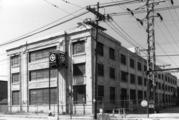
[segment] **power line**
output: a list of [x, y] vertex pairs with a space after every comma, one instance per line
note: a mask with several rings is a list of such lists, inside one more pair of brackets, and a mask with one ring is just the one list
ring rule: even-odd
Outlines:
[[[45, 31], [58, 26], [70, 21], [77, 18], [82, 16], [88, 13], [88, 11], [84, 11], [86, 12], [83, 12], [68, 19], [56, 24], [42, 30], [38, 31], [37, 30], [38, 30], [47, 26], [47, 25], [43, 26], [35, 30], [32, 31], [36, 31], [38, 32], [30, 32], [24, 35], [21, 35], [23, 36], [18, 38], [14, 40], [13, 40], [0, 44], [0, 46], [6, 45], [14, 42], [19, 41], [21, 40], [32, 36]], [[53, 22], [49, 24], [47, 24], [49, 25], [53, 23]], [[54, 21], [55, 22], [58, 20]]]

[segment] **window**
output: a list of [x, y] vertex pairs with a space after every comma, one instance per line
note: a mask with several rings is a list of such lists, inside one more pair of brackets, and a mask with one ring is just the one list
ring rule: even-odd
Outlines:
[[140, 103], [142, 101], [143, 97], [143, 91], [139, 90], [138, 93], [138, 102]]
[[[39, 89], [33, 89], [29, 90], [29, 103], [30, 105], [43, 104], [49, 104], [49, 88], [43, 88]], [[50, 88], [50, 100], [51, 104], [56, 104], [57, 102], [57, 88]]]
[[131, 84], [135, 84], [135, 75], [134, 74], [130, 74], [130, 82]]
[[125, 88], [123, 88], [122, 87], [120, 96], [121, 100], [121, 107], [123, 108], [127, 108], [128, 106], [128, 102], [127, 98], [128, 100], [127, 89]]
[[110, 70], [109, 75], [111, 79], [115, 79], [115, 69], [111, 67], [110, 66]]
[[13, 73], [12, 76], [12, 83], [20, 82], [19, 81], [20, 77], [19, 73]]
[[30, 52], [29, 55], [29, 62], [31, 62], [39, 60], [44, 59], [49, 57], [49, 52], [51, 52], [55, 50], [57, 48], [55, 47], [51, 47], [49, 48], [43, 49], [35, 51]]
[[104, 52], [103, 50], [104, 46], [102, 43], [98, 42], [97, 45], [97, 51], [96, 51], [98, 55], [103, 56]]
[[84, 53], [85, 51], [85, 41], [76, 41], [78, 42], [74, 42], [73, 45], [73, 54], [75, 54]]
[[98, 62], [98, 71], [97, 72], [99, 76], [104, 76], [104, 65], [103, 64], [99, 64]]
[[74, 64], [73, 67], [73, 75], [76, 76], [84, 76], [85, 74], [85, 63], [82, 63], [78, 64]]
[[140, 76], [138, 76], [138, 85], [142, 85], [142, 77]]
[[125, 65], [127, 64], [126, 56], [123, 54], [121, 54], [121, 63]]
[[21, 92], [17, 91], [12, 91], [12, 105], [19, 105], [19, 93]]
[[19, 66], [20, 60], [19, 61], [20, 56], [18, 55], [14, 55], [16, 56], [13, 56], [9, 59], [11, 59], [11, 65], [12, 67], [16, 67]]
[[144, 65], [144, 71], [147, 71], [147, 67], [148, 66]]
[[115, 50], [113, 48], [109, 48], [109, 55], [110, 59], [115, 60]]
[[131, 58], [130, 61], [130, 67], [134, 69], [135, 68], [135, 64], [134, 59]]
[[[42, 69], [40, 70], [36, 70], [30, 71], [29, 77], [31, 78], [28, 80], [32, 81], [41, 79], [45, 79], [49, 78], [49, 69]], [[51, 69], [50, 72], [50, 77], [53, 78], [57, 77], [57, 70], [55, 69]]]
[[131, 89], [130, 92], [130, 101], [131, 99], [133, 103], [136, 103], [136, 90]]
[[116, 99], [115, 92], [115, 87], [110, 87], [110, 103], [113, 103], [114, 105], [115, 101], [115, 97]]
[[137, 67], [139, 71], [142, 71], [142, 67], [140, 62], [137, 62], [137, 66], [139, 67]]
[[128, 80], [128, 73], [123, 71], [121, 71], [121, 79], [123, 82], [127, 82]]
[[144, 86], [147, 86], [147, 78], [144, 78]]
[[98, 85], [98, 101], [102, 102], [102, 100], [104, 96], [104, 86], [100, 85]]
[[74, 102], [76, 104], [81, 104], [86, 103], [86, 86], [84, 85], [80, 85], [78, 86], [73, 86], [73, 90]]

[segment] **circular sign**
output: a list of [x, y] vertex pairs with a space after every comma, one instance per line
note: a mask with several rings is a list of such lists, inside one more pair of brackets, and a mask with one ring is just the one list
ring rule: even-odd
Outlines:
[[141, 103], [142, 108], [143, 107], [147, 107], [148, 103], [147, 100], [142, 100]]
[[55, 54], [51, 54], [50, 57], [50, 61], [53, 62], [56, 60], [56, 55]]

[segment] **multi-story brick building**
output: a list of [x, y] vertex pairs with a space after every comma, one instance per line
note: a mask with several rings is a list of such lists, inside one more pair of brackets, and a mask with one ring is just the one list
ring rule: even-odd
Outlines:
[[[95, 74], [98, 76], [98, 108], [102, 108], [106, 111], [110, 111], [115, 108], [134, 108], [139, 104], [142, 99], [146, 99], [147, 93], [146, 64], [146, 60], [122, 46], [119, 39], [118, 41], [105, 33], [101, 32], [99, 34], [97, 46], [97, 72], [95, 73], [95, 39], [94, 30], [90, 28], [83, 28], [54, 35], [41, 39], [36, 42], [29, 43], [6, 50], [9, 58], [9, 71], [8, 98], [9, 110], [13, 112], [18, 111], [35, 112], [37, 111], [48, 112], [49, 108], [49, 83], [51, 92], [50, 101], [51, 111], [57, 111], [57, 74], [59, 77], [59, 105], [60, 113], [69, 113], [69, 111], [73, 109], [73, 113], [79, 112], [87, 114], [92, 114], [94, 109], [94, 97], [95, 89], [94, 84]], [[162, 106], [175, 104], [172, 98], [176, 95], [177, 82], [177, 78], [169, 73], [158, 72], [157, 79], [157, 86], [156, 95], [158, 103]], [[64, 68], [59, 71], [52, 69], [50, 73], [51, 77], [49, 82], [49, 51], [57, 50], [66, 51], [68, 58], [67, 68]]]

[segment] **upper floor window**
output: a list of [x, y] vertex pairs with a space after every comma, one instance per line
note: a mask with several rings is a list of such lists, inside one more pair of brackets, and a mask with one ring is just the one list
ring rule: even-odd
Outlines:
[[130, 66], [131, 68], [135, 68], [135, 63], [134, 59], [131, 58], [130, 61]]
[[51, 47], [49, 48], [43, 49], [35, 51], [30, 52], [29, 55], [29, 62], [31, 62], [39, 60], [44, 59], [49, 57], [49, 52], [51, 52], [55, 50], [57, 48], [55, 47]]
[[113, 48], [109, 48], [109, 55], [110, 59], [115, 60], [115, 50]]
[[142, 77], [140, 76], [138, 76], [138, 85], [142, 85]]
[[19, 73], [13, 73], [12, 76], [12, 83], [20, 82], [19, 81], [20, 77]]
[[104, 45], [102, 43], [98, 42], [97, 43], [97, 47], [96, 51], [98, 55], [103, 56], [104, 55], [104, 51], [103, 48], [104, 50]]
[[73, 45], [73, 54], [75, 54], [84, 53], [85, 51], [85, 41], [83, 40], [84, 41], [79, 41], [75, 42], [71, 45]]
[[121, 71], [121, 79], [123, 82], [127, 82], [128, 80], [128, 73], [124, 71]]
[[115, 69], [111, 67], [110, 68], [109, 75], [111, 79], [115, 79]]
[[142, 71], [142, 67], [140, 62], [137, 62], [137, 66], [139, 67], [137, 67], [139, 71]]
[[136, 79], [134, 74], [130, 74], [130, 82], [131, 84], [135, 84], [135, 79]]
[[76, 76], [81, 76], [85, 75], [85, 63], [81, 63], [77, 64], [74, 64], [73, 67], [73, 75]]
[[99, 64], [98, 62], [97, 66], [98, 64], [98, 68], [97, 72], [99, 76], [104, 76], [104, 65], [103, 64]]
[[14, 55], [16, 56], [12, 56], [11, 59], [11, 66], [19, 66], [20, 60], [19, 61], [20, 56], [18, 55]]
[[127, 60], [125, 55], [123, 54], [121, 54], [121, 63], [125, 65], [127, 64]]
[[[39, 69], [41, 70], [36, 70], [30, 71], [29, 76], [29, 78], [30, 76], [29, 81], [39, 80], [40, 79], [45, 79], [49, 78], [49, 70], [47, 69]], [[50, 77], [53, 78], [57, 76], [57, 70], [55, 69], [51, 69], [50, 72]]]

